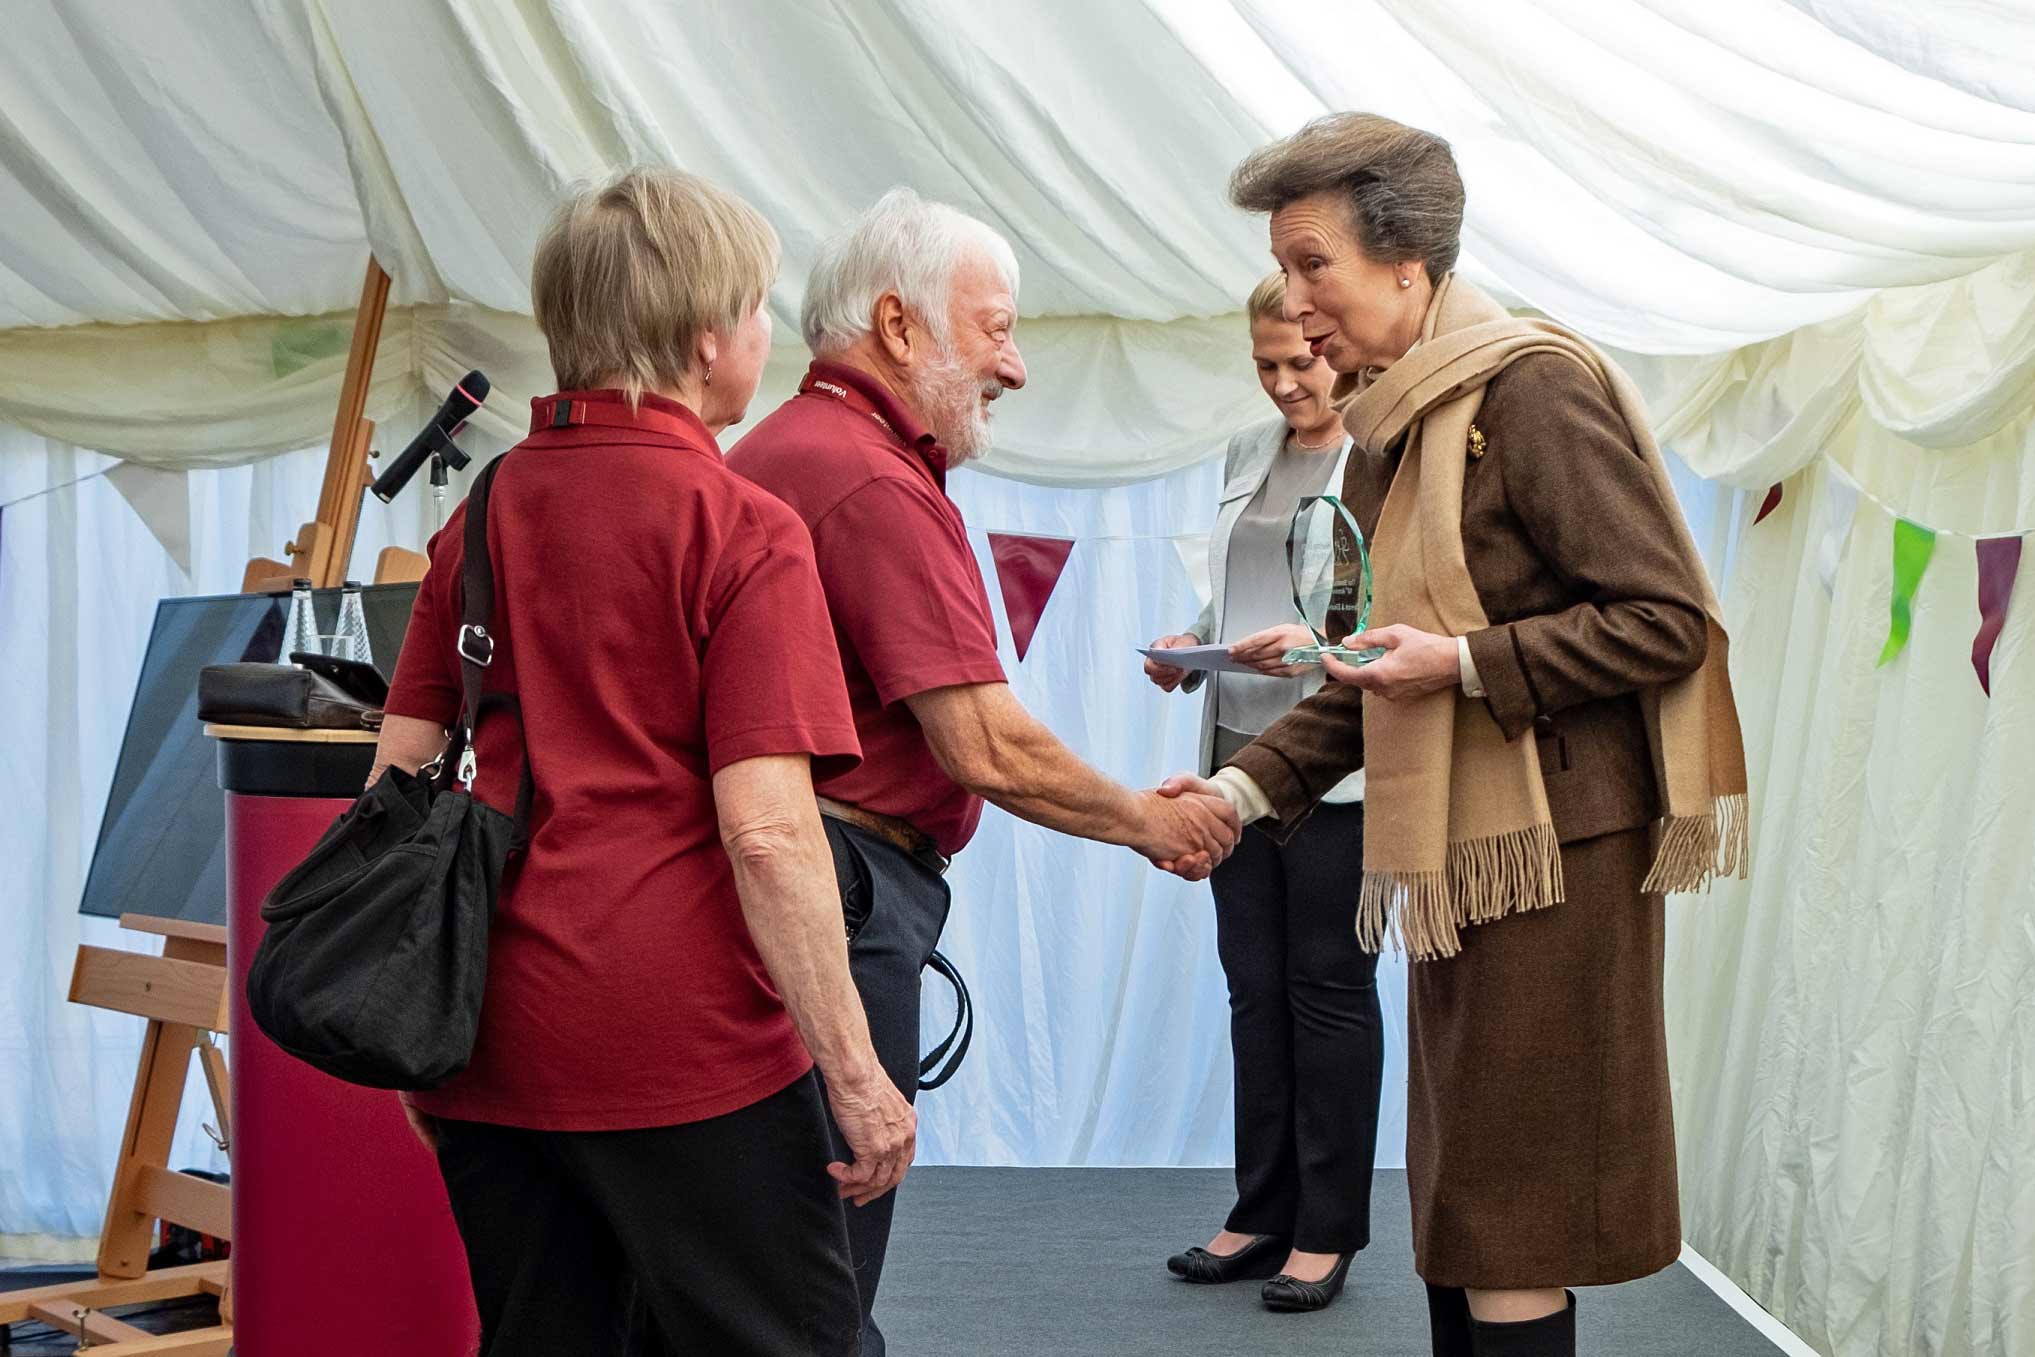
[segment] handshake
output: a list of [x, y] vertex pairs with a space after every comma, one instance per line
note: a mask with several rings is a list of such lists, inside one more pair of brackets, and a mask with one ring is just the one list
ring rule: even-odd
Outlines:
[[1171, 777], [1155, 789], [1137, 794], [1138, 833], [1131, 846], [1160, 868], [1190, 881], [1204, 880], [1234, 849], [1242, 833], [1242, 822], [1235, 807], [1212, 782], [1186, 774]]

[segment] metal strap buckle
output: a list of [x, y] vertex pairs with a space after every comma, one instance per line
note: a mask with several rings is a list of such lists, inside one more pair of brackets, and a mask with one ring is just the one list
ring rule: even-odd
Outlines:
[[466, 735], [468, 743], [462, 752], [457, 768], [457, 777], [463, 789], [470, 792], [477, 773], [477, 757], [471, 744], [472, 734], [469, 730]]
[[[493, 643], [484, 626], [472, 624], [463, 626], [460, 631], [457, 648], [462, 657], [484, 668], [490, 666], [492, 659]], [[476, 649], [469, 650], [469, 641]]]

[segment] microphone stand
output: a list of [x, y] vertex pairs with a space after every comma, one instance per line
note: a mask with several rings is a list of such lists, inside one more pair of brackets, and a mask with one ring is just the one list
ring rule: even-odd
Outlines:
[[430, 481], [436, 528], [443, 530], [449, 513], [446, 506], [449, 477], [447, 465], [441, 451], [433, 451], [430, 460]]
[[[472, 459], [454, 442], [454, 435], [463, 424], [449, 432], [441, 429], [430, 430], [425, 436], [431, 449], [429, 457], [429, 476], [436, 529], [443, 529], [448, 516], [447, 495], [450, 470], [464, 470]], [[399, 485], [392, 494], [401, 491]]]

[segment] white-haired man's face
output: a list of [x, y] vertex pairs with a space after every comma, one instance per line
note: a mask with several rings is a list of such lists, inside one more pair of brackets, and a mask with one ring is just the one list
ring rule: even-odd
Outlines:
[[948, 452], [953, 466], [981, 457], [990, 447], [990, 404], [1006, 390], [1023, 387], [1027, 373], [1014, 337], [1017, 305], [1001, 272], [987, 256], [976, 252], [965, 258], [952, 277], [942, 352], [911, 379], [910, 403]]

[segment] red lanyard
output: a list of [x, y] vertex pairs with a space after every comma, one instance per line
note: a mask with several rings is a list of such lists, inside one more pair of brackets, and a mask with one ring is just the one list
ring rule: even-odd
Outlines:
[[871, 419], [896, 441], [900, 449], [928, 471], [937, 486], [944, 492], [948, 458], [945, 450], [929, 435], [921, 435], [915, 444], [907, 442], [867, 395], [851, 386], [809, 371], [799, 387], [800, 394], [813, 394], [835, 400]]
[[870, 418], [894, 437], [898, 436], [896, 431], [868, 397], [860, 391], [809, 372], [800, 385], [800, 394], [815, 393], [841, 402], [850, 408]]

